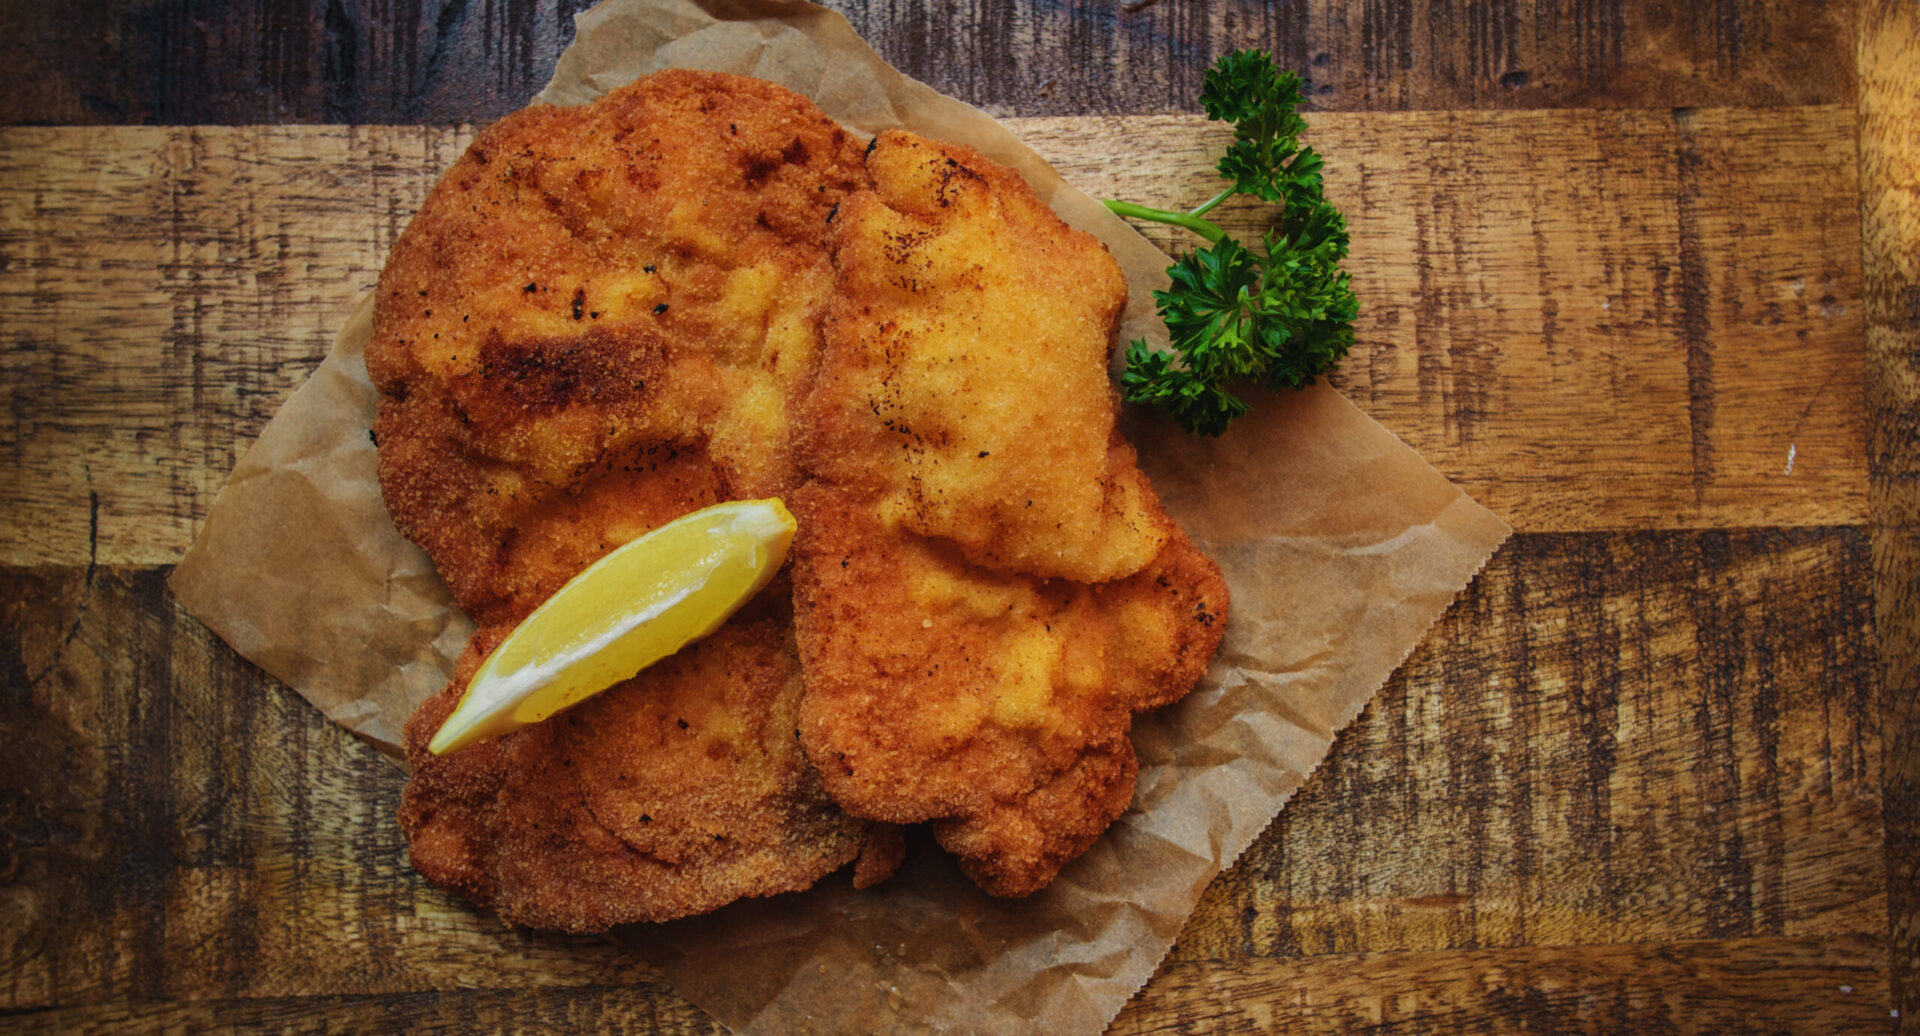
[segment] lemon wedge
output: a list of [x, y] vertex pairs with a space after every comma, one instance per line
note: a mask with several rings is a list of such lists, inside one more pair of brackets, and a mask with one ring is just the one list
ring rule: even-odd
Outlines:
[[437, 755], [538, 722], [627, 678], [714, 630], [764, 586], [779, 569], [796, 529], [796, 521], [779, 499], [726, 502], [685, 515], [619, 547], [574, 577], [514, 629], [478, 669], [457, 707], [432, 738], [428, 750]]

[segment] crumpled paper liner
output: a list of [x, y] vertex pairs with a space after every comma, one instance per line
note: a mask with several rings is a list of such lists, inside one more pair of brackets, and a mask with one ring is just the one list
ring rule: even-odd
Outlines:
[[[843, 872], [803, 894], [740, 902], [708, 916], [616, 933], [655, 963], [681, 993], [735, 1030], [772, 1033], [936, 1030], [1098, 1032], [1153, 973], [1210, 880], [1250, 845], [1386, 678], [1511, 531], [1333, 390], [1266, 397], [1221, 440], [1185, 436], [1158, 414], [1128, 413], [1126, 429], [1169, 510], [1225, 570], [1234, 599], [1226, 639], [1207, 679], [1182, 703], [1140, 719], [1133, 734], [1142, 765], [1133, 809], [1046, 891], [1020, 901], [983, 896], [926, 837], [915, 835], [904, 871], [880, 889], [856, 892]], [[362, 302], [317, 373], [290, 399], [241, 461], [171, 583], [179, 602], [248, 658], [313, 701], [333, 720], [396, 757], [406, 714], [440, 687], [471, 630], [420, 551], [397, 535], [380, 499], [369, 426], [377, 401], [363, 365], [372, 305]], [[792, 87], [862, 133], [893, 126], [967, 144], [1020, 171], [1070, 224], [1100, 236], [1127, 272], [1133, 296], [1118, 338], [1163, 338], [1149, 292], [1165, 285], [1167, 258], [1097, 203], [1075, 190], [987, 115], [898, 74], [861, 42], [842, 17], [809, 4], [774, 0], [612, 0], [585, 14], [541, 101], [580, 104], [659, 67], [692, 67], [754, 75]]]

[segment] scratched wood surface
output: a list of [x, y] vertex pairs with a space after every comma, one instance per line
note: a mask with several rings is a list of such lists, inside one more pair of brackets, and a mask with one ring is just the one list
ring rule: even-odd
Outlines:
[[1872, 578], [1884, 700], [1884, 820], [1887, 838], [1891, 965], [1904, 1031], [1920, 1031], [1920, 53], [1920, 8], [1893, 0], [1878, 0], [1863, 7], [1859, 26], [1861, 207], [1868, 366], [1866, 409], [1870, 419], [1871, 511], [1874, 533]]
[[[1712, 968], [1806, 967], [1805, 978], [1764, 1015], [1782, 1023], [1887, 1011], [1886, 888], [1879, 830], [1878, 699], [1872, 682], [1852, 679], [1872, 662], [1866, 539], [1857, 529], [1527, 535], [1498, 555], [1240, 865], [1214, 883], [1164, 970], [1131, 1015], [1143, 1027], [1213, 1016], [1274, 983], [1337, 1009], [1314, 1024], [1329, 1033], [1395, 983], [1326, 988], [1355, 953], [1462, 963], [1438, 998], [1464, 1017], [1500, 1017], [1503, 996], [1526, 996], [1528, 985], [1473, 987], [1483, 968], [1564, 975], [1584, 962], [1609, 983], [1642, 983], [1700, 955], [1709, 976], [1633, 1006], [1634, 1015], [1696, 1025], [1751, 1009], [1752, 982], [1718, 983]], [[458, 987], [554, 989], [617, 984], [643, 967], [607, 942], [511, 932], [413, 878], [393, 816], [400, 782], [390, 766], [248, 665], [167, 600], [162, 569], [11, 569], [0, 585], [18, 641], [7, 645], [33, 706], [10, 718], [0, 760], [19, 783], [10, 796], [7, 991], [13, 1007], [44, 1007], [48, 1027], [85, 1023], [119, 1000], [194, 1001], [194, 1011], [285, 1010], [286, 998], [315, 996], [314, 1010], [343, 1021], [376, 1007], [364, 998]], [[1614, 1011], [1565, 990], [1561, 1011]]]
[[[1474, 495], [1524, 530], [1865, 524], [1867, 507], [1859, 226], [1850, 109], [1825, 106], [1770, 111], [1330, 114], [1317, 118], [1313, 138], [1340, 171], [1330, 191], [1352, 216], [1356, 289], [1365, 300], [1356, 349], [1336, 381], [1361, 405]], [[4, 395], [19, 432], [6, 495], [18, 521], [0, 530], [0, 560], [166, 564], [180, 555], [239, 453], [315, 363], [426, 190], [466, 144], [468, 131], [414, 127], [0, 129], [0, 336], [13, 360]], [[1088, 193], [1189, 207], [1213, 191], [1199, 171], [1223, 135], [1197, 115], [1018, 119], [1007, 121]], [[1222, 222], [1252, 234], [1254, 208], [1228, 209]], [[72, 504], [76, 485], [101, 496], [97, 516]]]
[[[1600, 0], [1463, 4], [1337, 0], [1269, 4], [1260, 0], [835, 0], [834, 7], [895, 66], [945, 92], [1004, 114], [1045, 115], [1193, 111], [1202, 70], [1220, 49], [1259, 46], [1313, 82], [1312, 103], [1322, 110], [1637, 108], [1850, 104], [1854, 98], [1853, 3], [1755, 0], [1662, 4]], [[586, 0], [276, 0], [254, 5], [194, 0], [101, 0], [86, 5], [15, 2], [0, 7], [0, 64], [16, 74], [0, 101], [0, 124], [462, 123], [491, 120], [524, 104], [544, 84]]]
[[[1920, 194], [1920, 18], [1906, 2], [1705, 4], [1043, 3], [844, 4], [855, 26], [906, 71], [995, 112], [1089, 191], [1171, 203], [1199, 201], [1219, 131], [1191, 113], [1199, 68], [1220, 48], [1263, 44], [1314, 81], [1314, 140], [1331, 158], [1331, 190], [1352, 216], [1364, 325], [1342, 389], [1519, 529], [1240, 864], [1214, 882], [1164, 967], [1115, 1023], [1115, 1031], [1920, 1031], [1920, 708]], [[510, 931], [423, 884], [405, 866], [393, 769], [178, 611], [164, 585], [235, 458], [319, 357], [430, 183], [481, 122], [521, 104], [544, 80], [578, 2], [113, 0], [76, 15], [54, 5], [0, 4], [0, 54], [22, 75], [1, 99], [0, 384], [13, 419], [0, 433], [0, 669], [0, 1012], [21, 1031], [624, 1029], [711, 1033], [719, 1028], [614, 943]]]

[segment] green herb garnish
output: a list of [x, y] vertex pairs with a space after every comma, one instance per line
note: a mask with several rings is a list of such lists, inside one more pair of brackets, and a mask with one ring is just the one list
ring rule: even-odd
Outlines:
[[[1301, 101], [1299, 76], [1277, 70], [1266, 53], [1250, 50], [1226, 54], [1205, 74], [1200, 101], [1210, 118], [1233, 123], [1235, 139], [1217, 166], [1230, 185], [1191, 212], [1172, 212], [1109, 199], [1105, 205], [1120, 216], [1184, 226], [1209, 242], [1170, 266], [1171, 289], [1153, 294], [1171, 336], [1172, 352], [1153, 352], [1143, 339], [1131, 342], [1121, 383], [1124, 399], [1165, 408], [1187, 431], [1216, 436], [1250, 407], [1229, 385], [1262, 379], [1271, 390], [1303, 387], [1338, 364], [1352, 346], [1357, 302], [1339, 265], [1348, 252], [1345, 218], [1322, 196], [1321, 156], [1296, 142], [1306, 124], [1295, 110]], [[1283, 207], [1257, 251], [1244, 246], [1203, 216], [1234, 194], [1249, 194]]]

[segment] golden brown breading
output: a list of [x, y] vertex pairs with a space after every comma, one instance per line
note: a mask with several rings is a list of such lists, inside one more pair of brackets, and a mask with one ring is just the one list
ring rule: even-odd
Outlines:
[[791, 735], [801, 687], [787, 618], [732, 624], [628, 681], [540, 724], [439, 757], [425, 747], [486, 653], [507, 631], [496, 627], [475, 636], [450, 686], [416, 711], [406, 726], [407, 751], [414, 773], [403, 795], [400, 820], [410, 836], [412, 863], [423, 875], [518, 924], [585, 932], [627, 922], [664, 920], [714, 909], [738, 898], [800, 890], [857, 857], [870, 828], [827, 801]]
[[[387, 505], [483, 628], [455, 680], [408, 723], [414, 773], [400, 813], [421, 873], [521, 923], [578, 930], [700, 913], [736, 898], [802, 888], [856, 857], [856, 885], [883, 880], [900, 861], [900, 831], [841, 812], [882, 821], [934, 820], [936, 835], [989, 892], [1018, 896], [1043, 886], [1127, 807], [1137, 767], [1127, 734], [1133, 714], [1191, 689], [1218, 644], [1227, 597], [1217, 570], [1168, 519], [1118, 431], [1104, 360], [1126, 284], [1096, 241], [1066, 229], [1015, 175], [964, 149], [888, 133], [867, 153], [803, 99], [765, 82], [669, 71], [578, 109], [529, 108], [485, 132], [429, 197], [382, 274], [368, 366], [384, 398], [375, 425]], [[794, 585], [805, 692], [782, 581], [708, 641], [545, 723], [438, 758], [423, 748], [490, 644], [593, 559], [660, 523], [719, 500], [786, 495], [801, 520]]]
[[936, 820], [935, 833], [978, 884], [996, 895], [1023, 895], [1046, 885], [1066, 862], [1083, 852], [1130, 803], [1136, 765], [1128, 734], [1132, 713], [1179, 699], [1203, 673], [1220, 637], [1228, 595], [1216, 567], [1178, 531], [1147, 568], [1122, 579], [1096, 584], [993, 571], [972, 564], [953, 545], [885, 527], [872, 496], [815, 482], [801, 488], [793, 507], [802, 522], [794, 570], [796, 615], [806, 682], [799, 726], [802, 742], [834, 800], [856, 815], [897, 823]]
[[824, 236], [832, 207], [863, 181], [859, 144], [799, 95], [754, 79], [669, 70], [579, 108], [534, 107], [514, 114], [482, 133], [436, 187], [399, 241], [381, 277], [368, 368], [384, 399], [375, 427], [384, 495], [401, 531], [427, 549], [463, 607], [484, 625], [522, 615], [593, 558], [668, 518], [719, 500], [779, 495], [799, 483], [790, 445], [790, 408], [815, 364], [819, 313], [832, 283]]
[[836, 300], [827, 318], [833, 358], [821, 368], [803, 428], [808, 474], [827, 482], [873, 488], [889, 521], [920, 535], [950, 539], [977, 563], [1002, 569], [1098, 582], [1136, 571], [1159, 551], [1171, 529], [1127, 445], [1113, 434], [1117, 401], [1105, 368], [1112, 329], [1127, 296], [1125, 279], [1097, 239], [1069, 230], [1017, 175], [960, 146], [934, 143], [897, 131], [881, 135], [866, 158], [875, 189], [843, 202], [835, 221]]
[[989, 893], [1021, 896], [1042, 887], [1129, 805], [1137, 765], [1127, 735], [1134, 712], [1176, 700], [1202, 675], [1223, 631], [1228, 595], [1219, 571], [1169, 519], [1115, 427], [1116, 403], [1105, 374], [1108, 345], [1126, 285], [1099, 243], [1064, 226], [1015, 174], [964, 148], [888, 132], [868, 152], [874, 191], [852, 196], [835, 217], [836, 296], [827, 318], [821, 368], [806, 404], [802, 457], [813, 479], [796, 494], [795, 606], [806, 687], [799, 716], [802, 742], [833, 798], [854, 814], [898, 823], [935, 819], [937, 837]]
[[[679, 71], [659, 74], [582, 108], [528, 108], [487, 129], [436, 187], [397, 245], [381, 279], [368, 367], [383, 397], [376, 425], [383, 493], [400, 530], [426, 549], [463, 607], [497, 636], [603, 553], [676, 516], [721, 500], [785, 494], [797, 484], [789, 416], [816, 361], [819, 315], [832, 281], [824, 237], [831, 208], [863, 179], [859, 145], [798, 94], [752, 79]], [[706, 643], [551, 721], [438, 759], [423, 750], [480, 659], [471, 648], [457, 680], [415, 714], [407, 729], [413, 774], [401, 816], [421, 872], [520, 923], [583, 930], [710, 910], [734, 898], [802, 888], [852, 859], [870, 825], [844, 816], [822, 793], [791, 737], [798, 673], [782, 580], [755, 606], [763, 621], [741, 616]], [[867, 883], [891, 870], [883, 851], [857, 869]]]

